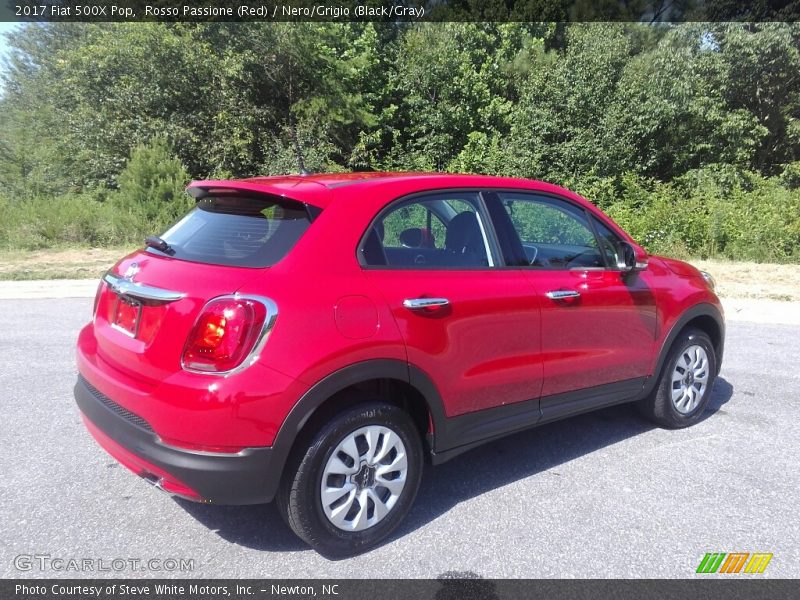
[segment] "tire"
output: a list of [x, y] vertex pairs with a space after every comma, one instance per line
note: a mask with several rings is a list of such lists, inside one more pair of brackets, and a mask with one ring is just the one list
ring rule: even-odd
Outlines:
[[[276, 499], [279, 510], [290, 528], [311, 547], [327, 558], [338, 559], [360, 554], [375, 547], [394, 531], [409, 511], [418, 490], [423, 467], [423, 452], [420, 437], [410, 416], [399, 407], [376, 401], [370, 401], [348, 409], [322, 426], [309, 443], [296, 451], [287, 466]], [[323, 482], [328, 493], [323, 501]]]
[[639, 403], [640, 412], [647, 418], [662, 427], [674, 429], [687, 427], [699, 421], [710, 399], [717, 371], [717, 362], [713, 344], [707, 334], [699, 329], [687, 328], [678, 335], [670, 350], [661, 372], [660, 378], [653, 393]]

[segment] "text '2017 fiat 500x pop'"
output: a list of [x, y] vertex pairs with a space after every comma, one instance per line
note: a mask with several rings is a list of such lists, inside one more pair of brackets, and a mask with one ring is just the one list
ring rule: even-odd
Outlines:
[[587, 201], [562, 188], [542, 182], [484, 176], [425, 174], [356, 173], [195, 182], [188, 187], [197, 207], [160, 237], [148, 238], [145, 248], [124, 258], [103, 277], [96, 296], [93, 320], [79, 333], [76, 399], [90, 433], [119, 462], [169, 493], [201, 502], [228, 504], [275, 502], [289, 525], [306, 542], [328, 557], [347, 557], [375, 546], [399, 525], [415, 498], [425, 459], [437, 464], [481, 443], [529, 427], [613, 404], [637, 401], [645, 414], [662, 426], [676, 428], [697, 423], [707, 405], [723, 354], [724, 320], [711, 278], [684, 262], [646, 254], [625, 232]]

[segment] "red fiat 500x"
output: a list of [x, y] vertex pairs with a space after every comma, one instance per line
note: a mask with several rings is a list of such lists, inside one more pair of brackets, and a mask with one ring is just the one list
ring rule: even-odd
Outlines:
[[519, 430], [613, 404], [635, 401], [659, 425], [677, 429], [700, 420], [722, 361], [725, 322], [711, 277], [680, 261], [647, 255], [626, 233], [590, 203], [563, 188], [537, 181], [468, 175], [355, 173], [194, 182], [188, 189], [198, 206], [160, 237], [148, 238], [145, 248], [126, 257], [105, 275], [97, 291], [93, 320], [78, 336], [76, 399], [90, 433], [119, 462], [167, 492], [204, 503], [247, 504], [275, 501], [290, 527], [311, 546], [328, 557], [349, 556], [375, 546], [397, 527], [415, 499], [425, 459], [437, 465], [479, 444]]

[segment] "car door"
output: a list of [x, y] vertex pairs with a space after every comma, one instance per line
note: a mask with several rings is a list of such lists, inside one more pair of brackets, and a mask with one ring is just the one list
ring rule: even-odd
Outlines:
[[[368, 277], [377, 287], [389, 305], [406, 344], [409, 363], [422, 370], [435, 384], [442, 398], [446, 415], [452, 417], [507, 404], [538, 399], [541, 386], [539, 300], [522, 272], [499, 268], [499, 251], [495, 248], [479, 193], [457, 191], [424, 194], [390, 204], [374, 221], [360, 250], [360, 259]], [[538, 402], [530, 407], [538, 420]]]
[[617, 268], [615, 234], [582, 206], [562, 198], [526, 192], [500, 191], [487, 200], [494, 203], [493, 215], [497, 227], [513, 237], [518, 252], [522, 253], [518, 260], [541, 301], [541, 333], [543, 372], [541, 407], [543, 421], [562, 416], [598, 405], [608, 404], [640, 391], [648, 371], [656, 330], [656, 316], [654, 296], [642, 277], [635, 273], [624, 273]]

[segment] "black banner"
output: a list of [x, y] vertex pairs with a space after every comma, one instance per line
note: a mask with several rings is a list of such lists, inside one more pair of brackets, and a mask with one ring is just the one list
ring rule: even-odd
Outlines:
[[134, 600], [274, 600], [279, 598], [345, 600], [426, 600], [490, 600], [497, 599], [642, 600], [692, 599], [715, 600], [783, 600], [797, 597], [797, 581], [744, 578], [740, 577], [684, 580], [496, 580], [469, 578], [469, 574], [454, 573], [435, 580], [126, 580], [3, 580], [0, 584], [0, 598], [19, 600], [28, 599], [51, 600], [123, 599]]
[[796, 21], [800, 15], [800, 0], [759, 0], [752, 2], [740, 0], [405, 0], [247, 0], [238, 2], [221, 0], [0, 0], [0, 21], [17, 22], [121, 22], [144, 21], [186, 22], [213, 21], [376, 21], [399, 22], [436, 21], [468, 21], [577, 22], [600, 21], [646, 22], [723, 21]]

